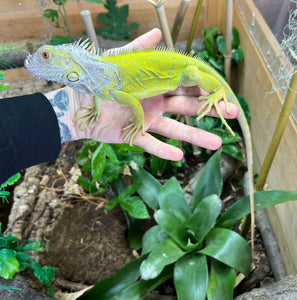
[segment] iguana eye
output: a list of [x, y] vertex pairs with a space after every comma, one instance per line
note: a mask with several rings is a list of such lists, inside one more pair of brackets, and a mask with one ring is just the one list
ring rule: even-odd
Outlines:
[[67, 75], [67, 79], [72, 82], [75, 82], [79, 80], [79, 76], [77, 72], [72, 72], [68, 74]]
[[43, 51], [41, 55], [43, 59], [48, 59], [50, 56], [49, 52], [44, 51], [44, 53]]

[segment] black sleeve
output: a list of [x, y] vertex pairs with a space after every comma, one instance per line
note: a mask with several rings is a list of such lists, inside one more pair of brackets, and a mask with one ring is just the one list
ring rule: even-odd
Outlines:
[[4, 99], [0, 99], [0, 185], [4, 182], [11, 176], [23, 169], [43, 162], [49, 162], [55, 160], [60, 152], [61, 144], [58, 122], [56, 115], [51, 105], [46, 97], [40, 93], [22, 96]]

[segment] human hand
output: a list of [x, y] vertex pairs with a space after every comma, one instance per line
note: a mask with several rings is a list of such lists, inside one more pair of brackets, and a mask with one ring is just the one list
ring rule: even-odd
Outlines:
[[[197, 86], [190, 88], [179, 88], [174, 92], [145, 99], [140, 101], [144, 111], [145, 117], [145, 132], [144, 136], [139, 130], [134, 139], [133, 144], [139, 146], [148, 152], [162, 158], [176, 161], [182, 159], [183, 153], [179, 148], [166, 144], [155, 138], [147, 132], [154, 132], [173, 139], [182, 140], [208, 149], [215, 150], [221, 146], [221, 139], [217, 136], [202, 130], [178, 122], [172, 119], [162, 116], [166, 113], [188, 115], [195, 115], [203, 101], [198, 102], [196, 97], [207, 94]], [[129, 123], [132, 113], [130, 108], [121, 106], [103, 101], [99, 120], [93, 123], [91, 127], [85, 125], [82, 130], [79, 127], [81, 120], [79, 119], [75, 122], [72, 121], [75, 116], [84, 112], [81, 108], [81, 103], [88, 106], [93, 105], [93, 97], [85, 94], [81, 94], [68, 87], [46, 94], [46, 96], [50, 99], [57, 114], [60, 127], [62, 142], [86, 138], [90, 138], [107, 143], [122, 143], [127, 131], [121, 130]], [[151, 48], [157, 45], [161, 39], [161, 33], [157, 28], [136, 39], [125, 47], [130, 48]], [[226, 113], [226, 108], [222, 100], [220, 101], [219, 106], [225, 118], [235, 118], [238, 113], [237, 107], [231, 103], [229, 104], [230, 110], [229, 114]], [[215, 110], [213, 110], [207, 115], [217, 117]], [[65, 106], [57, 105], [59, 101], [57, 97], [64, 102]], [[64, 111], [61, 111], [60, 107], [65, 107]]]

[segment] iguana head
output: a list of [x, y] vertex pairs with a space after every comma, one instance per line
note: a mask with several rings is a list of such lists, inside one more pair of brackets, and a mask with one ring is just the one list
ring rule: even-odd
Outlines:
[[74, 44], [67, 44], [55, 46], [41, 46], [33, 55], [29, 54], [24, 64], [28, 72], [37, 77], [51, 81], [59, 82], [72, 87], [83, 93], [93, 94], [95, 87], [103, 78], [97, 78], [100, 74], [100, 69], [99, 72], [92, 72], [92, 65], [93, 67], [96, 61], [98, 66], [98, 56], [96, 60], [94, 52], [90, 51], [90, 46], [76, 41]]

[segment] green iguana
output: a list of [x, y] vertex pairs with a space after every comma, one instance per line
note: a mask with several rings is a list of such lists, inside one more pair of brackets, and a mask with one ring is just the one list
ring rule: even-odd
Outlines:
[[[231, 134], [235, 135], [225, 120], [218, 106], [218, 102], [223, 99], [226, 105], [227, 112], [229, 112], [228, 101], [236, 105], [239, 110], [238, 120], [240, 124], [246, 144], [252, 221], [252, 229], [254, 224], [253, 170], [252, 163], [252, 146], [249, 128], [247, 121], [236, 97], [227, 83], [211, 66], [201, 60], [178, 52], [160, 49], [121, 51], [111, 53], [98, 51], [86, 40], [82, 42], [78, 41], [72, 44], [53, 46], [42, 46], [33, 55], [29, 55], [25, 62], [25, 66], [32, 75], [48, 80], [61, 82], [77, 90], [81, 93], [86, 93], [94, 96], [94, 105], [90, 107], [83, 106], [88, 110], [85, 114], [78, 115], [75, 119], [84, 118], [80, 126], [83, 127], [87, 121], [90, 127], [93, 122], [99, 118], [100, 114], [101, 101], [103, 100], [130, 107], [133, 113], [132, 123], [122, 129], [128, 131], [123, 141], [130, 139], [131, 146], [135, 136], [140, 129], [144, 135], [144, 113], [139, 100], [172, 91], [179, 87], [198, 86], [210, 94], [206, 96], [201, 96], [196, 99], [205, 101], [197, 113], [197, 122], [210, 111], [213, 105], [218, 115]], [[254, 236], [252, 231], [252, 250]]]

